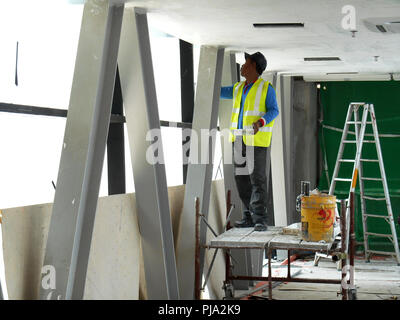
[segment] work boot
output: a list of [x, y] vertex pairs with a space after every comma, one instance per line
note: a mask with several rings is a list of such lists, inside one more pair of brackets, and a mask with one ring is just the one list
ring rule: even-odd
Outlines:
[[251, 218], [252, 217], [246, 217], [241, 220], [235, 221], [234, 226], [237, 228], [243, 228], [254, 227], [255, 224], [253, 222]]
[[254, 227], [254, 231], [267, 231], [267, 225], [263, 222], [257, 222]]

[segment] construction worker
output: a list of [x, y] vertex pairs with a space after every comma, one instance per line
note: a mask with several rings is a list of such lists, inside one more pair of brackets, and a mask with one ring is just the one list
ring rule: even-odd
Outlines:
[[[233, 99], [233, 108], [231, 117], [230, 140], [233, 144], [233, 154], [235, 173], [235, 179], [240, 198], [244, 205], [245, 209], [241, 220], [234, 223], [236, 228], [254, 227], [255, 232], [268, 230], [266, 220], [267, 216], [266, 207], [267, 200], [266, 189], [266, 171], [267, 149], [270, 145], [274, 120], [279, 114], [275, 91], [271, 84], [260, 77], [267, 65], [266, 58], [259, 52], [250, 55], [245, 53], [245, 62], [242, 66], [240, 71], [245, 80], [230, 86], [221, 88], [221, 99]], [[236, 169], [247, 166], [253, 168], [252, 172], [238, 174]], [[249, 156], [249, 149], [254, 155], [254, 166], [248, 166], [249, 157], [246, 158], [246, 149]], [[246, 159], [241, 165], [235, 159], [240, 158], [240, 154], [242, 159]], [[250, 128], [251, 134], [247, 133]]]

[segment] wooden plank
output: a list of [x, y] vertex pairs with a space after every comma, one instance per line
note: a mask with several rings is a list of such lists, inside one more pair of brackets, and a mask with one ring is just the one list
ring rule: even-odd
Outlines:
[[231, 236], [237, 238], [242, 238], [253, 232], [254, 228], [232, 228], [225, 232], [220, 235], [221, 236], [226, 236], [230, 237]]
[[218, 248], [245, 248], [246, 244], [240, 241], [244, 238], [249, 234], [253, 232], [253, 228], [233, 228], [223, 233], [214, 239], [211, 240], [209, 244], [210, 247]]
[[281, 234], [283, 235], [278, 235], [273, 238], [269, 243], [270, 248], [280, 249], [295, 248], [299, 248], [300, 246], [301, 238], [297, 236], [289, 235], [285, 235]]
[[330, 249], [333, 243], [325, 242], [313, 242], [301, 241], [300, 246], [303, 249], [317, 250], [326, 251]]
[[214, 248], [264, 248], [273, 237], [282, 232], [282, 227], [269, 227], [267, 231], [254, 231], [254, 228], [233, 228], [223, 233], [214, 239], [209, 242], [208, 246]]
[[315, 242], [311, 242], [303, 241], [300, 236], [290, 235], [286, 235], [282, 234], [275, 237], [269, 242], [269, 246], [276, 249], [300, 249], [319, 250], [324, 251], [329, 250], [333, 243]]
[[279, 234], [282, 233], [282, 228], [277, 227], [273, 227], [276, 229], [271, 230], [271, 228], [268, 229], [268, 231], [254, 231], [241, 240], [241, 241], [246, 243], [248, 247], [256, 247], [265, 248], [272, 239]]
[[223, 233], [209, 242], [208, 247], [213, 248], [265, 248], [268, 244], [271, 248], [280, 249], [302, 249], [318, 251], [326, 251], [330, 249], [333, 243], [315, 242], [311, 242], [303, 241], [299, 235], [283, 234], [283, 227], [269, 227], [267, 231], [256, 231], [252, 228], [233, 228]]

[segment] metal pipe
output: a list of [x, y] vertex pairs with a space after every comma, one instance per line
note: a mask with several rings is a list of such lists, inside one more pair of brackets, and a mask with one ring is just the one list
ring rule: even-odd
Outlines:
[[288, 262], [287, 273], [287, 277], [290, 278], [291, 278], [290, 271], [290, 263], [291, 261], [290, 250], [288, 250]]
[[233, 208], [234, 210], [235, 206], [231, 204], [230, 206], [230, 210], [228, 206], [227, 208], [228, 212], [227, 216], [226, 221], [223, 228], [225, 230], [227, 230], [227, 227], [230, 221], [231, 214], [233, 213]]
[[216, 237], [218, 237], [218, 235], [210, 225], [207, 221], [204, 215], [202, 214], [200, 214], [200, 216], [203, 221], [209, 229], [213, 234]]
[[[270, 281], [291, 282], [312, 283], [318, 283], [337, 284], [341, 284], [341, 279], [319, 279], [301, 278], [297, 278], [277, 277], [273, 277], [251, 276], [232, 276], [231, 275], [230, 280], [245, 280], [252, 281], [250, 280], [257, 281]], [[271, 298], [272, 296], [272, 290], [270, 294]]]
[[206, 286], [212, 270], [218, 250], [218, 249], [219, 248], [215, 249], [212, 260], [208, 269], [203, 286], [201, 288], [202, 291], [204, 291], [205, 287]]
[[324, 254], [319, 252], [317, 253], [318, 257], [329, 259], [333, 262], [336, 262], [341, 259], [342, 254], [338, 252], [333, 252], [330, 254]]
[[341, 203], [341, 217], [340, 221], [341, 225], [341, 248], [342, 258], [341, 262], [342, 272], [342, 300], [347, 300], [347, 291], [343, 284], [345, 280], [347, 274], [346, 269], [346, 262], [347, 260], [345, 256], [346, 250], [346, 221], [345, 217], [346, 207], [346, 200], [342, 198]]
[[[225, 254], [225, 284], [229, 281], [231, 276], [230, 271], [230, 260], [229, 249], [226, 249]], [[228, 190], [227, 193], [227, 204], [226, 202], [227, 210], [227, 217], [229, 214], [228, 208], [231, 206], [231, 190]], [[231, 227], [229, 220], [226, 224], [226, 230], [229, 230]]]
[[350, 245], [349, 249], [350, 275], [350, 281], [351, 289], [354, 289], [354, 263], [355, 245], [355, 241], [354, 220], [355, 219], [354, 212], [354, 192], [353, 190], [350, 194]]
[[200, 263], [200, 226], [199, 228], [200, 222], [200, 208], [199, 199], [197, 196], [195, 199], [195, 212], [196, 216], [195, 223], [195, 299], [200, 301], [201, 297], [201, 284]]
[[[268, 249], [268, 274], [269, 292], [269, 299], [272, 300], [272, 268], [271, 264], [272, 256], [272, 251], [270, 247]], [[255, 280], [257, 279], [253, 279], [251, 280]]]
[[[27, 105], [13, 104], [0, 102], [0, 112], [16, 113], [21, 114], [34, 115], [43, 116], [58, 117], [62, 117], [66, 118], [68, 113], [68, 109], [62, 109], [43, 107], [33, 106]], [[183, 121], [179, 122], [160, 120], [160, 126], [165, 127], [188, 128], [188, 129], [192, 128], [192, 123]], [[126, 119], [124, 115], [112, 113], [110, 117], [110, 123], [125, 123]], [[220, 130], [219, 126], [217, 126], [217, 130]]]
[[226, 224], [226, 230], [229, 230], [231, 227], [229, 219], [228, 219], [230, 215], [230, 208], [232, 207], [231, 200], [231, 190], [228, 190], [227, 193], [227, 206], [226, 204], [227, 210], [227, 220], [225, 226]]

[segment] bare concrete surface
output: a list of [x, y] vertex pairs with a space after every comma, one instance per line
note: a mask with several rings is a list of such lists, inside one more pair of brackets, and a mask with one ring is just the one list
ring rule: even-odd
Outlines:
[[[400, 268], [393, 258], [382, 258], [382, 260], [373, 260], [368, 264], [362, 258], [355, 259], [355, 282], [358, 300], [400, 300]], [[273, 290], [273, 299], [280, 300], [341, 300], [342, 298], [340, 294], [341, 286], [336, 284], [321, 284], [305, 283], [286, 282], [282, 283], [275, 283]], [[307, 259], [295, 260], [291, 265], [291, 275], [300, 270], [296, 277], [315, 279], [340, 279], [340, 274], [335, 263], [326, 259], [321, 259], [318, 266], [314, 266], [314, 262], [312, 258]], [[272, 267], [272, 272], [274, 277], [286, 277], [287, 273], [287, 266], [283, 265], [279, 262], [273, 262]], [[268, 298], [268, 287], [266, 287], [262, 293], [258, 292], [254, 298]], [[268, 276], [268, 269], [265, 265], [263, 271], [263, 276]], [[236, 291], [235, 296], [245, 295], [245, 291]]]

